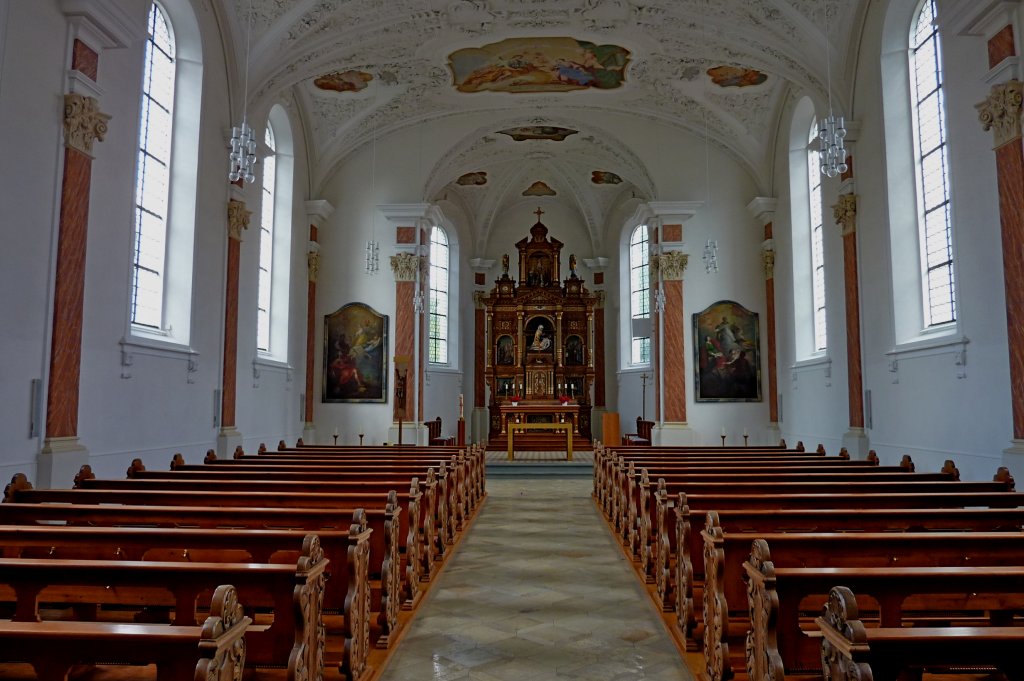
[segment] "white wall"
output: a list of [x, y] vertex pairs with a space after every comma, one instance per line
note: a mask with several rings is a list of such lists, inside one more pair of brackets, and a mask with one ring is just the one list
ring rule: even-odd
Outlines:
[[[988, 94], [982, 78], [987, 70], [985, 47], [982, 39], [943, 34], [943, 45], [956, 257], [959, 333], [968, 338], [966, 367], [957, 366], [951, 350], [898, 356], [897, 371], [890, 371], [889, 353], [895, 345], [887, 206], [889, 202], [884, 151], [886, 132], [882, 127], [880, 49], [881, 26], [889, 3], [871, 3], [857, 70], [854, 120], [862, 125], [853, 149], [858, 200], [857, 229], [864, 387], [872, 395], [868, 439], [884, 463], [894, 463], [904, 454], [911, 454], [919, 470], [937, 470], [946, 458], [954, 459], [965, 479], [991, 478], [1012, 436], [1001, 251], [994, 157], [989, 136], [977, 123], [974, 105]], [[843, 294], [841, 236], [826, 218], [827, 292], [831, 378], [820, 368], [794, 371], [792, 281], [788, 275], [791, 243], [787, 188], [780, 186], [775, 228], [780, 381], [783, 404], [783, 434], [789, 440], [803, 439], [808, 445], [821, 441], [833, 452], [848, 425]], [[783, 139], [778, 140], [776, 177], [786, 177], [786, 147]], [[826, 207], [834, 203], [836, 183], [826, 180]]]
[[[135, 157], [147, 2], [134, 0], [121, 4], [132, 20], [139, 39], [127, 48], [103, 51], [99, 65], [100, 109], [112, 115], [105, 141], [95, 143], [90, 201], [79, 414], [79, 438], [97, 475], [121, 477], [131, 458], [140, 457], [149, 468], [166, 468], [175, 451], [196, 462], [217, 442], [215, 393], [221, 384], [226, 244], [227, 163], [223, 131], [230, 127], [223, 52], [213, 15], [197, 3], [204, 53], [204, 82], [193, 285], [192, 343], [197, 369], [190, 373], [186, 354], [133, 350], [129, 366], [123, 366], [120, 342], [126, 330], [129, 307]], [[0, 337], [0, 353], [4, 357], [0, 379], [0, 426], [5, 446], [0, 456], [0, 473], [26, 472], [32, 480], [42, 437], [28, 438], [30, 380], [45, 377], [49, 361], [48, 345], [61, 158], [60, 137], [66, 54], [52, 45], [63, 45], [67, 24], [55, 0], [11, 3], [4, 32], [0, 96], [0, 117], [11, 134], [0, 162], [0, 181], [5, 209], [0, 254], [0, 312], [9, 327]], [[305, 162], [297, 162], [295, 234], [293, 244], [290, 362], [295, 369], [290, 383], [284, 373], [263, 373], [259, 388], [254, 388], [249, 338], [255, 335], [255, 302], [243, 292], [239, 326], [238, 423], [247, 448], [262, 440], [295, 439], [300, 434], [299, 396], [303, 390], [307, 218], [301, 213], [308, 183], [300, 174]], [[257, 231], [252, 227], [244, 237], [240, 291], [255, 291]], [[258, 199], [249, 199], [255, 210], [258, 217]]]

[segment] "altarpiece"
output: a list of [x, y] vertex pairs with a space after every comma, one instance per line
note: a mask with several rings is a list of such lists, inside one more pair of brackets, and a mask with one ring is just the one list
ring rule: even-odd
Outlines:
[[503, 437], [509, 418], [534, 423], [573, 421], [575, 437], [591, 438], [591, 411], [595, 353], [601, 352], [602, 339], [594, 339], [594, 308], [598, 298], [588, 291], [576, 271], [575, 255], [569, 255], [567, 278], [561, 279], [561, 251], [564, 243], [548, 236], [548, 228], [538, 220], [531, 228], [530, 235], [515, 244], [518, 254], [518, 281], [509, 274], [509, 255], [503, 256], [501, 276], [489, 294], [481, 300], [486, 310], [485, 375], [489, 394], [490, 438], [496, 441]]

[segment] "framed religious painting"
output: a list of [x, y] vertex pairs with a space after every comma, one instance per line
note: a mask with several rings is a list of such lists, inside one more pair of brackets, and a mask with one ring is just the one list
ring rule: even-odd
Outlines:
[[696, 402], [761, 401], [759, 325], [758, 315], [735, 302], [723, 300], [714, 303], [702, 311], [693, 315], [693, 335], [695, 379]]
[[362, 303], [351, 303], [324, 317], [324, 349], [323, 402], [387, 402], [387, 379], [388, 317]]

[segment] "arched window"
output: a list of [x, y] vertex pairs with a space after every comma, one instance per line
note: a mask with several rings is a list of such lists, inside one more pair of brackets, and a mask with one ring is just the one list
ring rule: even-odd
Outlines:
[[650, 288], [649, 265], [649, 246], [647, 225], [639, 225], [632, 232], [629, 244], [629, 265], [630, 317], [632, 321], [630, 364], [650, 364], [651, 341], [650, 334]]
[[293, 174], [294, 162], [291, 124], [283, 106], [275, 105], [268, 116], [262, 151], [262, 179], [257, 308], [257, 351], [262, 358], [283, 362], [288, 360], [289, 286], [291, 272]]
[[141, 107], [135, 195], [136, 203], [131, 320], [133, 324], [154, 329], [163, 329], [163, 320], [168, 206], [169, 202], [170, 166], [175, 86], [175, 39], [165, 12], [154, 2], [149, 11]]
[[824, 359], [827, 352], [827, 320], [825, 286], [822, 180], [817, 140], [817, 126], [814, 102], [806, 96], [799, 99], [794, 107], [789, 130], [789, 173], [792, 252], [791, 264], [794, 353], [797, 362], [816, 362]]
[[941, 48], [937, 26], [935, 0], [924, 0], [910, 33], [910, 67], [917, 187], [919, 240], [922, 270], [923, 310], [925, 326], [932, 327], [956, 321], [956, 314], [950, 210], [945, 106], [941, 62]]
[[275, 142], [272, 124], [268, 121], [266, 128], [264, 141], [268, 150], [263, 160], [262, 191], [257, 308], [257, 350], [264, 352], [270, 351], [272, 288], [274, 253], [276, 166], [275, 161]]
[[919, 343], [940, 343], [957, 332], [955, 253], [952, 236], [951, 179], [947, 157], [945, 97], [942, 72], [942, 55], [935, 0], [890, 0], [882, 30], [881, 75], [888, 210], [894, 333], [897, 350], [912, 350]]
[[198, 25], [189, 0], [163, 0], [150, 4], [140, 98], [134, 225], [132, 232], [132, 270], [126, 342], [137, 342], [189, 353], [198, 173], [199, 136], [203, 75], [202, 47]]
[[432, 364], [449, 364], [448, 346], [449, 328], [449, 278], [450, 257], [448, 235], [442, 227], [433, 226], [430, 235], [429, 276], [429, 334], [428, 361]]
[[814, 344], [814, 352], [825, 352], [827, 348], [827, 323], [825, 285], [825, 272], [823, 243], [824, 233], [821, 176], [818, 152], [813, 149], [813, 144], [818, 138], [818, 126], [816, 120], [811, 123], [808, 144], [807, 175], [810, 227], [810, 253], [812, 277], [811, 281], [813, 312]]

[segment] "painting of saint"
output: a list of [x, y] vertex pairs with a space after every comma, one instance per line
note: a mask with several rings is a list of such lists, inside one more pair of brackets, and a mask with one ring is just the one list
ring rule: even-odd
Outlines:
[[494, 91], [515, 93], [526, 92], [559, 92], [583, 89], [613, 89], [621, 86], [625, 77], [624, 72], [630, 58], [630, 51], [618, 45], [600, 45], [567, 37], [535, 37], [531, 38], [511, 38], [477, 48], [464, 48], [449, 54], [449, 63], [455, 88], [460, 92]]
[[507, 135], [517, 142], [523, 141], [534, 140], [564, 141], [566, 138], [579, 132], [578, 130], [556, 126], [534, 125], [530, 126], [523, 126], [496, 131], [497, 133]]
[[456, 184], [463, 186], [481, 186], [487, 184], [487, 173], [484, 171], [477, 171], [463, 174], [456, 180]]
[[621, 177], [616, 174], [609, 171], [604, 171], [596, 170], [592, 172], [591, 181], [595, 184], [601, 184], [612, 185], [621, 183], [623, 181]]
[[527, 348], [528, 352], [540, 352], [551, 353], [553, 350], [553, 342], [554, 338], [553, 327], [548, 319], [541, 317], [535, 317], [528, 322], [525, 327], [525, 342], [528, 342]]
[[581, 337], [577, 335], [571, 335], [566, 339], [565, 348], [565, 356], [564, 363], [568, 366], [580, 366], [584, 364], [584, 356], [583, 343]]
[[720, 301], [693, 315], [695, 360], [695, 388], [697, 401], [761, 401], [759, 363], [758, 314], [732, 301]]
[[542, 181], [536, 181], [525, 190], [522, 193], [523, 196], [554, 196], [557, 192], [544, 182]]
[[514, 365], [515, 361], [515, 345], [512, 336], [508, 335], [503, 335], [498, 339], [495, 363], [499, 365], [507, 366]]
[[325, 316], [324, 328], [325, 332], [323, 390], [322, 402], [387, 402], [387, 316], [379, 314], [369, 306], [359, 303], [349, 303], [334, 313]]

